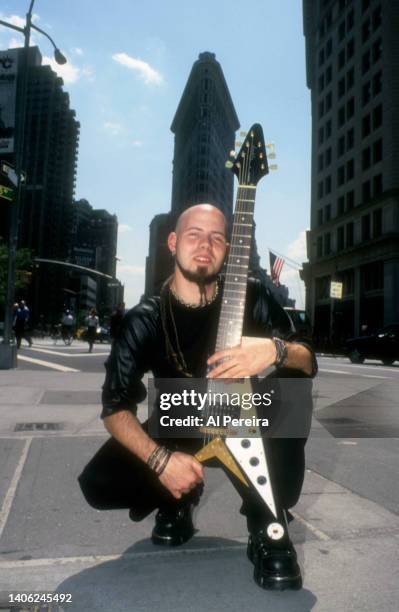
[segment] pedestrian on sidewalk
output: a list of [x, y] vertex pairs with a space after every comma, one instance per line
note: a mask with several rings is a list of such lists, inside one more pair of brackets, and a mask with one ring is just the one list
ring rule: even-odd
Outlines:
[[89, 345], [89, 353], [93, 352], [93, 346], [95, 339], [97, 331], [97, 327], [99, 326], [99, 317], [97, 316], [97, 312], [95, 308], [92, 308], [89, 313], [90, 314], [86, 317], [87, 333], [87, 338]]
[[29, 330], [30, 322], [30, 313], [29, 309], [24, 300], [22, 300], [15, 311], [14, 324], [14, 331], [17, 343], [18, 350], [21, 346], [22, 337], [28, 342], [30, 348], [33, 343]]

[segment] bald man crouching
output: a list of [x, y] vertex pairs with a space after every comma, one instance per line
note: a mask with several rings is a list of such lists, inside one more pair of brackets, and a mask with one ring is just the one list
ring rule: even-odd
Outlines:
[[[219, 274], [228, 251], [226, 219], [219, 209], [207, 203], [187, 208], [178, 219], [175, 230], [168, 237], [168, 245], [175, 262], [173, 274], [164, 285], [160, 296], [145, 299], [127, 313], [106, 365], [106, 375], [102, 394], [104, 424], [111, 437], [87, 465], [79, 478], [80, 485], [88, 503], [98, 509], [129, 509], [131, 520], [139, 521], [156, 509], [155, 526], [152, 533], [153, 544], [176, 546], [184, 543], [194, 535], [192, 509], [199, 501], [204, 485], [204, 468], [193, 456], [190, 439], [166, 445], [164, 440], [156, 440], [149, 435], [147, 423], [140, 423], [136, 416], [137, 404], [146, 398], [146, 389], [142, 382], [143, 375], [150, 370], [156, 379], [185, 378], [243, 378], [257, 375], [277, 362], [276, 335], [285, 341], [285, 359], [278, 363], [279, 371], [297, 372], [300, 376], [313, 378], [318, 370], [315, 355], [308, 343], [293, 338], [292, 324], [284, 310], [274, 299], [270, 291], [254, 278], [248, 281], [243, 339], [239, 346], [214, 354], [217, 328], [220, 313], [222, 288]], [[300, 571], [292, 543], [284, 550], [275, 551], [268, 546], [265, 531], [269, 511], [258, 495], [228, 473], [243, 502], [240, 512], [246, 516], [249, 534], [248, 555], [255, 565], [254, 577], [257, 584], [267, 589], [300, 588], [302, 584]], [[297, 503], [304, 479], [304, 449], [306, 438], [271, 439], [280, 502], [286, 511]]]

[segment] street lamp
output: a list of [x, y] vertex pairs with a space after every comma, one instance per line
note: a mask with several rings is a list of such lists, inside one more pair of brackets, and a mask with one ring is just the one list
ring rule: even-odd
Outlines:
[[18, 31], [24, 35], [24, 50], [20, 80], [20, 105], [19, 122], [17, 126], [15, 160], [15, 169], [18, 182], [15, 202], [10, 205], [10, 222], [8, 248], [8, 273], [5, 309], [3, 342], [0, 346], [0, 369], [9, 369], [17, 366], [15, 344], [12, 344], [12, 307], [14, 302], [15, 286], [16, 256], [18, 237], [18, 222], [21, 199], [21, 180], [24, 146], [24, 134], [27, 96], [28, 64], [29, 49], [31, 29], [34, 29], [49, 39], [54, 48], [54, 57], [56, 62], [61, 65], [67, 61], [50, 36], [40, 28], [32, 23], [32, 13], [35, 0], [31, 0], [24, 27], [19, 27], [0, 19], [0, 25]]

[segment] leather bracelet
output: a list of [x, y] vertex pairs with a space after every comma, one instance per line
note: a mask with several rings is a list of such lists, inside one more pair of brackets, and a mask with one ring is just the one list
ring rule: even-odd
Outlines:
[[171, 453], [166, 447], [162, 446], [157, 446], [151, 454], [147, 460], [147, 464], [158, 476], [162, 474], [170, 458]]
[[287, 358], [288, 354], [288, 352], [286, 344], [282, 339], [275, 337], [272, 338], [272, 339], [276, 347], [276, 359], [274, 363], [274, 364], [278, 369], [278, 367], [282, 367]]

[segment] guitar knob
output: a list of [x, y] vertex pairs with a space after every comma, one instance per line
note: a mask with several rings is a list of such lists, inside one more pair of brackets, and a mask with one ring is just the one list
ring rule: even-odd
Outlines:
[[276, 522], [275, 522], [268, 524], [267, 531], [267, 535], [273, 540], [278, 540], [282, 538], [284, 534], [284, 529], [282, 525]]

